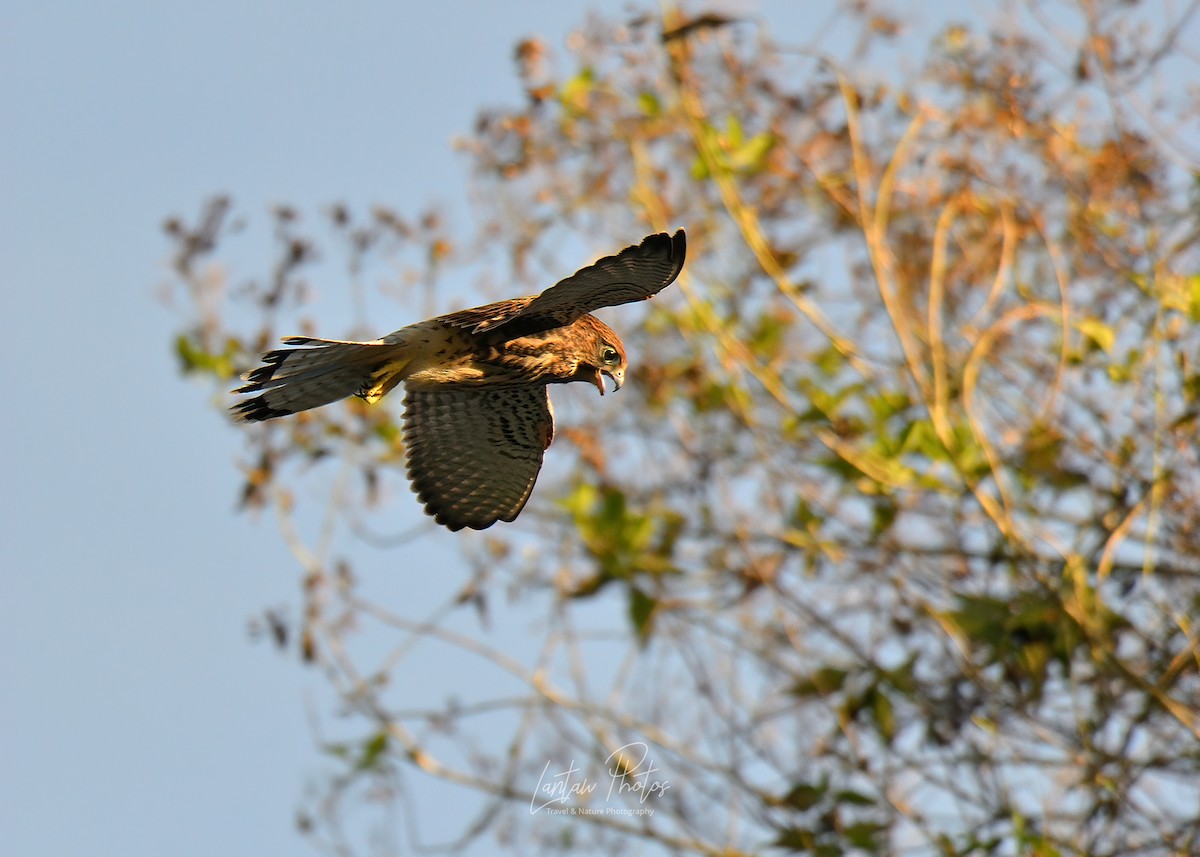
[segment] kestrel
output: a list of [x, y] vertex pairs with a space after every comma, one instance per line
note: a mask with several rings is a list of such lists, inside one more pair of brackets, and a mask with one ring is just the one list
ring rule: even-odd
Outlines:
[[554, 431], [548, 384], [580, 381], [592, 382], [603, 396], [605, 375], [619, 390], [628, 363], [618, 335], [589, 312], [652, 297], [676, 279], [685, 261], [685, 232], [681, 228], [672, 236], [662, 232], [582, 269], [538, 295], [507, 300], [449, 314], [408, 326], [368, 343], [292, 336], [281, 340], [290, 346], [264, 354], [263, 364], [243, 377], [247, 383], [233, 392], [261, 394], [230, 408], [238, 420], [259, 421], [285, 416], [356, 395], [373, 404], [403, 380], [406, 389], [403, 422], [408, 478], [425, 511], [450, 530], [485, 529], [498, 521], [513, 522], [529, 499]]

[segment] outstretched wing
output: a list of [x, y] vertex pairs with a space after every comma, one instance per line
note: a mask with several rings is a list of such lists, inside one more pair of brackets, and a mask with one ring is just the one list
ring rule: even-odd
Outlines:
[[438, 317], [434, 320], [450, 326], [467, 330], [473, 333], [498, 327], [518, 314], [535, 299], [535, 295], [504, 300], [490, 304], [458, 311]]
[[490, 306], [473, 328], [474, 332], [499, 329], [514, 337], [568, 325], [584, 315], [603, 307], [620, 305], [650, 298], [675, 280], [683, 267], [686, 251], [686, 236], [682, 228], [672, 236], [664, 232], [648, 236], [638, 245], [627, 247], [616, 255], [605, 257], [549, 288], [533, 299], [517, 299]]
[[463, 528], [484, 529], [499, 521], [514, 521], [531, 495], [546, 450], [553, 436], [553, 416], [545, 385], [442, 386], [410, 388], [405, 396], [404, 429], [408, 473], [413, 489], [429, 514], [454, 532]]

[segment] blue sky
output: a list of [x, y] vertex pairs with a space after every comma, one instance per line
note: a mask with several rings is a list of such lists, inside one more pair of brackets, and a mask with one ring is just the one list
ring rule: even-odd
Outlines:
[[[272, 522], [235, 515], [237, 434], [211, 406], [209, 389], [181, 381], [169, 349], [175, 319], [155, 296], [167, 276], [168, 248], [159, 225], [171, 213], [193, 217], [207, 196], [226, 191], [252, 216], [283, 200], [311, 209], [336, 200], [385, 204], [411, 214], [433, 199], [451, 208], [464, 205], [464, 163], [449, 144], [482, 106], [516, 99], [511, 49], [519, 37], [540, 33], [557, 48], [588, 7], [619, 13], [623, 2], [434, 3], [210, 2], [10, 3], [0, 9], [0, 270], [3, 281], [4, 473], [0, 594], [0, 839], [7, 854], [237, 855], [310, 852], [292, 826], [302, 789], [323, 770], [305, 714], [328, 696], [323, 679], [247, 636], [247, 619], [267, 607], [295, 603], [298, 573]], [[449, 533], [417, 549], [454, 557]], [[401, 514], [420, 517], [415, 502]]]

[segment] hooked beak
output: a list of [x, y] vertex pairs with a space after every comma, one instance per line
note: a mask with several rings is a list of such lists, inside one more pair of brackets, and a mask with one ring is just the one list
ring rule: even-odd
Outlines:
[[603, 376], [607, 375], [612, 380], [614, 392], [620, 389], [623, 383], [624, 377], [624, 373], [623, 369], [617, 369], [613, 371], [605, 370], [597, 370], [594, 377], [594, 383], [602, 396], [605, 394], [605, 388]]

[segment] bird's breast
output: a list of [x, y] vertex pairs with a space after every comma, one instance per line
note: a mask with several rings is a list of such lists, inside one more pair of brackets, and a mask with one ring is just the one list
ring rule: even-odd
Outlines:
[[556, 336], [554, 330], [544, 334], [516, 338], [491, 345], [486, 361], [502, 373], [514, 375], [531, 382], [546, 382], [566, 379], [575, 372], [577, 361], [571, 358], [560, 337]]

